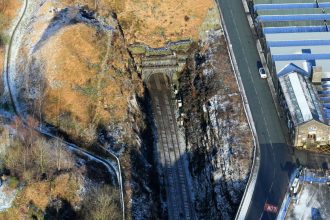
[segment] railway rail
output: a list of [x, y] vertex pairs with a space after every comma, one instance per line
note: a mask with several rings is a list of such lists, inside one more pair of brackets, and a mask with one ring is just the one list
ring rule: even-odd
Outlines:
[[189, 175], [185, 166], [184, 158], [185, 154], [184, 144], [180, 141], [178, 129], [175, 116], [175, 107], [171, 98], [171, 91], [165, 74], [153, 74], [149, 80], [149, 87], [151, 95], [158, 136], [158, 151], [161, 165], [165, 173], [165, 182], [167, 195], [169, 219], [196, 219], [193, 204], [191, 192], [188, 182]]

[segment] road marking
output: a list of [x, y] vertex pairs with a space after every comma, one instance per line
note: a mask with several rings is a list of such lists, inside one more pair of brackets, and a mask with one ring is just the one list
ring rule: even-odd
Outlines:
[[[242, 46], [242, 51], [244, 59], [243, 59], [247, 66], [248, 72], [250, 73], [248, 77], [250, 77], [251, 81], [252, 82], [254, 91], [256, 94], [258, 104], [260, 107], [261, 112], [262, 116], [262, 119], [264, 123], [266, 128], [265, 130], [267, 134], [268, 139], [272, 150], [272, 158], [275, 163], [275, 160], [274, 147], [270, 137], [270, 134], [268, 128], [268, 124], [264, 116], [265, 115], [262, 107], [260, 99], [255, 87], [255, 81], [253, 76], [252, 78], [252, 72], [249, 66], [249, 61], [248, 63], [246, 52], [245, 54], [245, 50]], [[236, 31], [238, 39], [241, 45], [243, 45], [242, 42], [242, 40], [239, 33], [237, 28], [237, 24], [234, 18], [232, 9], [229, 10], [234, 24], [234, 30]], [[269, 191], [272, 189], [275, 177], [276, 175], [276, 171], [274, 167], [274, 172], [271, 185]], [[269, 196], [270, 195], [267, 195], [266, 200], [267, 201]]]

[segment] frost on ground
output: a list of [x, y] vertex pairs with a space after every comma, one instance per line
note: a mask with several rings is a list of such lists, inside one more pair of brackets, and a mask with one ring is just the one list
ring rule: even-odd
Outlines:
[[[66, 133], [73, 141], [81, 146], [89, 146], [96, 142], [108, 147], [113, 152], [120, 157], [125, 189], [125, 199], [127, 211], [127, 216], [137, 219], [145, 219], [157, 214], [158, 194], [157, 190], [158, 184], [154, 184], [155, 175], [150, 164], [152, 160], [150, 152], [152, 142], [150, 132], [145, 124], [146, 116], [142, 109], [144, 104], [142, 82], [136, 78], [137, 73], [129, 64], [133, 62], [127, 50], [126, 44], [117, 20], [109, 7], [106, 16], [102, 17], [73, 1], [52, 0], [54, 1], [36, 0], [29, 2], [26, 13], [14, 36], [14, 43], [11, 49], [9, 77], [15, 104], [19, 112], [23, 112], [51, 125]], [[96, 171], [100, 170], [96, 165], [95, 161], [89, 160], [88, 173], [100, 177]], [[140, 210], [143, 203], [143, 211]]]
[[11, 189], [4, 183], [0, 188], [0, 212], [1, 212], [11, 207], [12, 203], [15, 198], [17, 191], [18, 190]]
[[315, 184], [305, 183], [301, 191], [298, 195], [298, 200], [290, 205], [288, 213], [286, 219], [294, 220], [297, 219], [301, 220], [318, 219], [330, 219], [330, 200], [329, 202], [330, 194], [330, 187], [325, 184]]
[[214, 31], [208, 31], [203, 41], [198, 45], [196, 55], [189, 60], [188, 68], [182, 75], [180, 79], [180, 89], [183, 99], [184, 112], [186, 116], [185, 123], [185, 132], [190, 154], [190, 167], [194, 181], [193, 182], [195, 193], [196, 203], [195, 205], [200, 219], [233, 219], [241, 199], [248, 179], [252, 161], [253, 144], [252, 137], [245, 114], [242, 101], [228, 55], [225, 41], [221, 29]]

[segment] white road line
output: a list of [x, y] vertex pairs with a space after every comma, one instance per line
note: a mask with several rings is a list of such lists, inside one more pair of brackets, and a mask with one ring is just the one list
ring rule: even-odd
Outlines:
[[[268, 124], [264, 116], [265, 114], [262, 107], [261, 102], [260, 100], [257, 92], [255, 86], [254, 86], [253, 86], [254, 91], [255, 91], [258, 104], [260, 107], [260, 108], [262, 115], [262, 119], [266, 126], [266, 130], [267, 136], [268, 139], [272, 150], [272, 155], [274, 163], [275, 161], [274, 147], [270, 137], [270, 133], [268, 129]], [[244, 49], [242, 47], [242, 51], [244, 58], [244, 60], [247, 66], [249, 74], [249, 76], [253, 84], [254, 85], [255, 85], [256, 84], [254, 78], [253, 76], [252, 78], [252, 72], [249, 66], [249, 63], [247, 59], [247, 56]], [[237, 34], [238, 40], [239, 40], [241, 45], [243, 45], [242, 42], [240, 35], [237, 28], [237, 25], [234, 18], [232, 9], [230, 9], [230, 13], [234, 24], [234, 28]], [[274, 171], [274, 175], [272, 180], [272, 184], [270, 188], [270, 190], [271, 190], [275, 177], [275, 168]], [[268, 195], [266, 199], [267, 201], [268, 197]]]

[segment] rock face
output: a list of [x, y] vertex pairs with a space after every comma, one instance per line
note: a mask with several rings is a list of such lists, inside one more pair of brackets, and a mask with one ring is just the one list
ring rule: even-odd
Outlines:
[[242, 102], [231, 66], [222, 32], [218, 31], [210, 31], [201, 43], [197, 45], [195, 51], [191, 57], [187, 68], [182, 74], [180, 78], [180, 88], [179, 93], [183, 101], [183, 107], [182, 111], [185, 116], [185, 121], [184, 125], [186, 136], [186, 140], [189, 147], [190, 157], [190, 167], [194, 181], [196, 204], [200, 219], [233, 219], [240, 202], [247, 181], [250, 168], [253, 148], [252, 138], [248, 124], [245, 115]]

